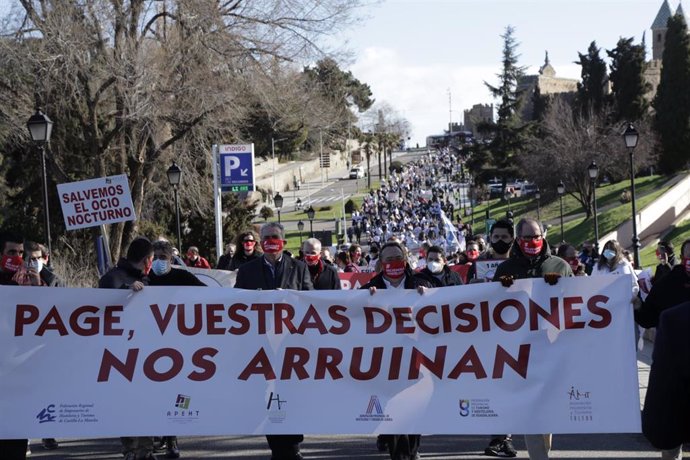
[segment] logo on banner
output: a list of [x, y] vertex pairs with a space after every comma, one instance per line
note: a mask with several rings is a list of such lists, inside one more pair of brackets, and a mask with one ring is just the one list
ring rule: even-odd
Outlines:
[[200, 418], [200, 410], [190, 410], [191, 401], [191, 397], [183, 394], [178, 394], [174, 404], [175, 410], [167, 410], [166, 415], [169, 420], [179, 423], [187, 423]]
[[389, 415], [384, 413], [381, 403], [377, 395], [371, 395], [365, 413], [360, 415], [356, 417], [356, 421], [390, 421], [394, 420]]
[[459, 399], [459, 415], [462, 417], [483, 418], [489, 418], [498, 417], [498, 415], [491, 407], [490, 399], [487, 398], [483, 399]]
[[574, 386], [571, 386], [568, 392], [569, 407], [570, 411], [569, 417], [570, 421], [577, 422], [589, 422], [593, 421], [593, 407], [591, 399], [591, 391], [584, 391], [579, 389]]
[[459, 402], [459, 413], [462, 417], [466, 417], [469, 415], [470, 411], [470, 401], [468, 400], [460, 399]]
[[178, 409], [189, 409], [190, 401], [191, 403], [191, 397], [179, 394], [178, 393], [177, 399], [175, 405]]
[[53, 414], [55, 414], [55, 404], [50, 404], [39, 412], [36, 417], [39, 421], [39, 424], [51, 422], [55, 422], [57, 420], [57, 416]]
[[268, 412], [268, 418], [270, 422], [275, 423], [282, 423], [287, 417], [287, 411], [284, 409], [288, 401], [281, 399], [279, 394], [271, 392], [269, 398], [266, 409]]

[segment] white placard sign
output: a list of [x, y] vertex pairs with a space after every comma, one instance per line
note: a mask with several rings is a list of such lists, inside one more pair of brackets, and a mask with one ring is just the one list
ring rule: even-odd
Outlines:
[[410, 290], [347, 291], [256, 291], [208, 287], [146, 287], [142, 291], [0, 286], [0, 413], [12, 415], [0, 418], [0, 438], [105, 437], [174, 433], [178, 435], [310, 433], [314, 434], [401, 433], [474, 434], [511, 433], [605, 433], [640, 432], [639, 393], [630, 301], [630, 281], [627, 275], [561, 279], [552, 287], [542, 279], [518, 280], [508, 289], [494, 282], [426, 290], [422, 295]]
[[487, 260], [479, 260], [475, 261], [476, 279], [492, 281], [496, 271], [496, 268], [505, 260], [493, 259]]
[[58, 193], [63, 213], [66, 229], [72, 230], [126, 221], [131, 221], [136, 219], [127, 176], [121, 175], [93, 179], [57, 185]]

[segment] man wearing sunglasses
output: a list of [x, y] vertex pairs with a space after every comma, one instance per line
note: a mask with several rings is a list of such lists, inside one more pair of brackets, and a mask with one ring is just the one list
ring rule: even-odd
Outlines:
[[[500, 281], [502, 285], [508, 287], [513, 284], [513, 279], [542, 278], [551, 285], [556, 284], [561, 276], [573, 276], [570, 265], [563, 259], [552, 255], [548, 244], [542, 232], [542, 226], [537, 220], [530, 218], [522, 218], [516, 226], [516, 243], [518, 250], [513, 250], [508, 258], [497, 267], [494, 281]], [[549, 452], [551, 448], [551, 434], [538, 434], [534, 435], [525, 435], [525, 441], [530, 460], [545, 460], [549, 458]]]

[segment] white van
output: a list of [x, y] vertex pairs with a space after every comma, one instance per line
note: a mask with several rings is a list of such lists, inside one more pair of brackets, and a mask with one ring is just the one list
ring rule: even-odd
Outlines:
[[349, 173], [349, 178], [352, 179], [356, 179], [363, 178], [365, 177], [364, 168], [361, 166], [354, 166], [356, 167], [352, 167]]

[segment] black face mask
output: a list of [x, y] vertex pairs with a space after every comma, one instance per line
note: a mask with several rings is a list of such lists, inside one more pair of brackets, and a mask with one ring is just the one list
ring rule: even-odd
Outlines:
[[510, 249], [512, 245], [512, 242], [508, 243], [502, 240], [500, 240], [496, 242], [492, 242], [491, 245], [495, 252], [499, 254], [503, 254], [507, 253]]

